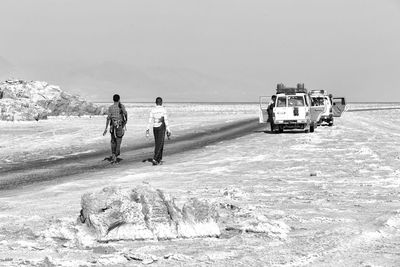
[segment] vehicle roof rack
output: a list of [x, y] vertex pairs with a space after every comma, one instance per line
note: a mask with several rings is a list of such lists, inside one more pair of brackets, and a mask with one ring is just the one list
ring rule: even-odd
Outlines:
[[319, 94], [324, 95], [328, 95], [326, 90], [310, 90], [309, 93], [312, 94], [318, 95]]
[[277, 85], [276, 93], [278, 94], [280, 93], [287, 94], [305, 93], [307, 93], [307, 89], [304, 87], [304, 83], [298, 83], [296, 88], [292, 87], [284, 87], [286, 86], [282, 83], [278, 84]]
[[277, 89], [276, 92], [278, 94], [282, 93], [285, 94], [290, 94], [303, 93], [307, 93], [307, 89], [303, 88], [279, 88], [281, 89]]

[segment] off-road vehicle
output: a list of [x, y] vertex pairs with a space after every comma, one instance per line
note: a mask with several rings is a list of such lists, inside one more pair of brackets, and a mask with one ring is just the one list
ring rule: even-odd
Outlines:
[[320, 125], [325, 122], [330, 126], [333, 126], [334, 119], [333, 118], [332, 99], [332, 95], [329, 95], [326, 90], [310, 90], [309, 93], [311, 100], [311, 104], [312, 106], [316, 106], [323, 107], [323, 111], [320, 116], [319, 120], [316, 124]]
[[299, 83], [296, 87], [286, 87], [282, 84], [277, 85], [275, 102], [268, 102], [268, 97], [260, 97], [260, 112], [259, 123], [266, 123], [272, 126], [271, 131], [275, 131], [282, 132], [286, 129], [300, 129], [306, 132], [314, 132], [321, 113], [323, 112], [323, 108], [311, 105], [311, 99], [306, 88], [304, 88], [304, 84]]

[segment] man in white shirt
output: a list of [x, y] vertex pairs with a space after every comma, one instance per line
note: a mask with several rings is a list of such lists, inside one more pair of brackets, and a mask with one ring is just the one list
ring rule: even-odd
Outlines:
[[165, 133], [167, 133], [168, 138], [171, 134], [171, 131], [170, 131], [167, 113], [166, 109], [162, 106], [162, 102], [163, 102], [161, 97], [156, 97], [156, 107], [153, 108], [150, 113], [149, 121], [146, 132], [146, 136], [149, 136], [150, 127], [153, 126], [153, 131], [155, 142], [155, 146], [154, 155], [152, 161], [153, 165], [157, 165], [161, 163], [162, 157], [165, 138]]

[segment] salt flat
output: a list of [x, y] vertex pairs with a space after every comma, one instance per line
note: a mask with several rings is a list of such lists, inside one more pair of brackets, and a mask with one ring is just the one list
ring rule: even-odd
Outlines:
[[[9, 122], [0, 121], [0, 146], [1, 150], [0, 157], [0, 168], [10, 164], [19, 163], [35, 160], [51, 160], [77, 154], [82, 154], [109, 149], [109, 135], [103, 138], [106, 116], [85, 116], [79, 117], [75, 116], [67, 117], [49, 117], [49, 120]], [[257, 104], [233, 104], [228, 105], [208, 104], [173, 103], [166, 105], [170, 118], [171, 128], [175, 137], [189, 132], [193, 133], [206, 126], [228, 122], [257, 116]], [[127, 131], [122, 142], [122, 150], [129, 145], [147, 143], [152, 144], [153, 140], [145, 138], [145, 132], [152, 103], [127, 103], [126, 106], [129, 117], [127, 127]]]
[[[229, 266], [396, 266], [400, 263], [398, 248], [400, 243], [400, 182], [399, 109], [345, 113], [332, 127], [318, 127], [314, 133], [267, 134], [262, 132], [254, 132], [242, 137], [166, 157], [164, 165], [154, 167], [144, 164], [121, 165], [97, 172], [75, 177], [68, 181], [46, 183], [0, 192], [0, 265], [7, 266], [33, 265], [49, 262], [66, 266], [90, 265], [141, 265], [147, 262], [155, 266], [200, 266], [204, 265]], [[110, 185], [130, 186], [145, 183], [176, 196], [178, 204], [193, 196], [219, 204], [221, 217], [219, 223], [222, 233], [220, 238], [189, 239], [168, 241], [156, 241], [93, 243], [76, 221], [80, 208], [80, 195]], [[28, 133], [21, 130], [21, 136], [27, 136], [25, 146], [8, 145], [4, 138], [13, 136], [10, 131], [1, 133], [2, 159], [17, 162], [36, 156], [43, 156], [46, 150], [52, 155], [59, 156], [78, 151], [83, 152], [108, 145], [108, 138], [93, 136], [92, 131], [101, 134], [105, 118], [58, 118], [39, 124], [41, 130]], [[171, 107], [171, 120], [174, 133], [183, 134], [214, 123], [256, 116], [257, 105], [176, 106], [175, 112]], [[128, 133], [134, 132], [124, 142], [152, 142], [143, 137], [143, 128], [146, 122], [146, 106], [131, 117]], [[33, 129], [28, 123], [15, 123], [17, 129]], [[141, 260], [128, 260], [126, 255], [136, 254]], [[58, 120], [66, 120], [65, 124], [53, 123]], [[68, 130], [72, 125], [76, 127], [71, 134]], [[25, 149], [26, 158], [18, 154]], [[53, 148], [51, 140], [55, 140], [56, 144]]]

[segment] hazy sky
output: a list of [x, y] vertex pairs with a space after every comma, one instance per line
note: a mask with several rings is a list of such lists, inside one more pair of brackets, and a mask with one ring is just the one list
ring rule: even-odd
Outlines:
[[94, 100], [108, 100], [115, 91], [121, 92], [126, 100], [151, 101], [159, 94], [172, 101], [257, 101], [259, 95], [271, 95], [279, 81], [291, 86], [302, 81], [309, 89], [326, 89], [338, 96], [345, 96], [351, 101], [400, 101], [400, 0], [217, 0], [145, 0], [141, 1], [129, 0], [0, 0], [0, 7], [0, 77], [10, 76], [32, 80], [44, 80], [61, 85], [63, 89], [78, 92]]

